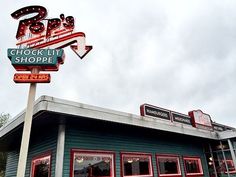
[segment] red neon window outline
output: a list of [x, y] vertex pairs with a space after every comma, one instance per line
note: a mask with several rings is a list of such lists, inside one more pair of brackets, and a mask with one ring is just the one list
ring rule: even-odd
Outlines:
[[[199, 157], [183, 157], [185, 170], [187, 176], [190, 176], [203, 175], [203, 170], [201, 160]], [[191, 164], [192, 163], [196, 163], [199, 170], [199, 172], [193, 173], [188, 172], [187, 169], [188, 171], [187, 167], [187, 163]]]
[[[93, 158], [101, 158], [104, 163], [108, 163], [109, 161], [109, 166], [110, 174], [105, 176], [99, 175], [92, 175], [92, 173], [91, 171], [93, 167], [92, 167], [89, 169], [87, 169], [88, 175], [88, 177], [115, 177], [115, 153], [110, 151], [102, 151], [82, 150], [72, 149], [71, 152], [71, 162], [70, 177], [74, 177], [75, 165], [75, 161], [78, 163], [82, 163], [86, 160], [83, 159], [90, 160]], [[92, 176], [89, 176], [89, 172], [90, 174]], [[91, 166], [93, 166], [92, 163]]]
[[[158, 176], [164, 177], [168, 176], [172, 176], [173, 177], [173, 176], [177, 177], [178, 176], [182, 176], [180, 165], [180, 163], [179, 156], [173, 155], [156, 155], [156, 159], [158, 172]], [[177, 173], [168, 173], [170, 174], [161, 173], [160, 167], [159, 164], [160, 159], [166, 159], [171, 161], [173, 160], [177, 162]]]
[[[34, 177], [35, 176], [35, 172], [36, 166], [43, 162], [49, 163], [48, 166], [49, 164], [48, 171], [48, 177], [51, 177], [51, 153], [46, 153], [41, 155], [40, 155], [33, 158], [31, 164], [31, 177]], [[49, 162], [46, 162], [47, 161]]]
[[[122, 152], [121, 155], [121, 176], [124, 177], [133, 177], [131, 176], [140, 177], [153, 177], [153, 173], [152, 158], [151, 154], [145, 153], [136, 153]], [[131, 161], [139, 158], [140, 159], [144, 158], [148, 159], [148, 168], [149, 174], [145, 175], [124, 175], [124, 158], [129, 159], [129, 157]]]

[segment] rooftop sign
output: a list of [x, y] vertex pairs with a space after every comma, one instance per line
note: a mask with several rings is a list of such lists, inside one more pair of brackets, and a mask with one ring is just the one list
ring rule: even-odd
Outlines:
[[[148, 104], [144, 104], [140, 106], [140, 110], [141, 116], [145, 116], [155, 118], [163, 119], [168, 120], [174, 123], [180, 123], [193, 126], [194, 127], [201, 129], [209, 130], [212, 131], [213, 129], [212, 123], [210, 115], [207, 114], [202, 112], [201, 110], [197, 110], [191, 111], [187, 115], [172, 111], [154, 106]], [[214, 126], [215, 130], [217, 128], [219, 128]]]
[[155, 118], [159, 118], [167, 120], [171, 120], [170, 111], [154, 106], [146, 104], [144, 104], [140, 106], [140, 111], [142, 116], [147, 116]]
[[179, 113], [175, 112], [171, 112], [173, 120], [173, 122], [184, 123], [182, 124], [192, 125], [191, 118], [187, 115], [186, 115]]
[[192, 126], [192, 121], [190, 116], [185, 114], [183, 114], [169, 110], [161, 108], [148, 104], [144, 104], [140, 106], [140, 110], [141, 116], [144, 116], [156, 118], [168, 120], [174, 123], [179, 123], [188, 125]]
[[213, 130], [212, 123], [210, 115], [207, 114], [202, 112], [201, 110], [194, 110], [189, 112], [189, 116], [191, 117], [193, 123], [193, 127], [194, 126], [198, 128], [210, 130]]

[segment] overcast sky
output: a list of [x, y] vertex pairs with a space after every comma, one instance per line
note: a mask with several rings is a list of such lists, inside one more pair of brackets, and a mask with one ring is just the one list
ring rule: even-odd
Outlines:
[[139, 105], [147, 103], [186, 114], [191, 110], [200, 109], [211, 116], [213, 121], [236, 127], [236, 118], [235, 114], [236, 106], [236, 13], [236, 0], [230, 0], [130, 0], [69, 0], [63, 1], [49, 0], [33, 0], [29, 1], [9, 0], [0, 2], [1, 11], [0, 40], [0, 112], [10, 113], [13, 117], [26, 107], [29, 84], [14, 84], [13, 79], [15, 71], [7, 57], [7, 48], [16, 48], [16, 33], [19, 21], [12, 18], [10, 14], [20, 8], [31, 5], [42, 5], [48, 9], [48, 18], [58, 18], [61, 13], [75, 17], [75, 31], [80, 31], [86, 33], [86, 43], [93, 46], [93, 50], [81, 61], [70, 48], [65, 48], [66, 56], [65, 63], [60, 66], [60, 70], [51, 74], [51, 84], [38, 84], [36, 98], [46, 95], [121, 111], [139, 115]]

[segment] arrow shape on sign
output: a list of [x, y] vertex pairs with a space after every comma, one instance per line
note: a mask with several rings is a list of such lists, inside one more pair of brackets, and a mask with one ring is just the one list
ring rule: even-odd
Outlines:
[[82, 37], [78, 37], [77, 40], [77, 45], [72, 45], [70, 46], [73, 51], [81, 58], [79, 59], [83, 59], [83, 57], [85, 57], [88, 52], [92, 49], [92, 46], [86, 46], [85, 37], [85, 36], [80, 36]]
[[[63, 48], [69, 46], [70, 46], [73, 51], [82, 59], [86, 56], [86, 55], [92, 48], [92, 46], [86, 46], [85, 39], [86, 38], [84, 33], [82, 32], [76, 32], [56, 39], [50, 40], [46, 42], [34, 46], [31, 48], [40, 49], [44, 49], [42, 48], [49, 49], [47, 48], [58, 49]], [[77, 45], [71, 45], [75, 43], [77, 43]]]

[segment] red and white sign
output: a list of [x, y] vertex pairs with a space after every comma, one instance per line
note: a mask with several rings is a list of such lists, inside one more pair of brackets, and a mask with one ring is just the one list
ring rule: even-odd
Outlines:
[[193, 126], [194, 126], [198, 128], [204, 129], [213, 130], [212, 123], [210, 115], [204, 113], [200, 110], [194, 110], [192, 111], [191, 111], [188, 113], [192, 120]]
[[66, 18], [64, 14], [62, 14], [57, 18], [46, 19], [47, 13], [46, 7], [38, 6], [28, 6], [15, 11], [10, 15], [15, 19], [19, 19], [27, 15], [31, 15], [31, 17], [23, 19], [19, 21], [18, 29], [16, 35], [17, 40], [18, 40], [16, 45], [25, 48], [29, 48], [42, 49], [46, 48], [55, 49], [62, 48], [70, 46], [73, 51], [82, 59], [92, 48], [92, 46], [87, 46], [85, 40], [86, 38], [84, 32], [73, 32], [75, 27], [74, 16], [68, 16]]
[[[70, 46], [73, 51], [82, 59], [92, 48], [92, 46], [87, 46], [85, 40], [86, 38], [84, 32], [74, 32], [75, 21], [73, 16], [65, 16], [64, 14], [60, 14], [59, 18], [47, 18], [47, 8], [40, 6], [37, 5], [33, 6], [29, 6], [21, 8], [12, 13], [11, 16], [15, 19], [19, 19], [19, 23], [18, 28], [16, 35], [18, 49], [8, 49], [9, 54], [8, 56], [17, 71], [31, 71], [36, 67], [39, 73], [26, 74], [22, 74], [22, 73], [14, 75], [14, 81], [17, 83], [46, 83], [50, 82], [50, 74], [39, 74], [40, 71], [58, 71], [60, 64], [63, 64], [64, 58], [64, 53], [62, 48]], [[59, 53], [57, 58], [53, 52]]]

